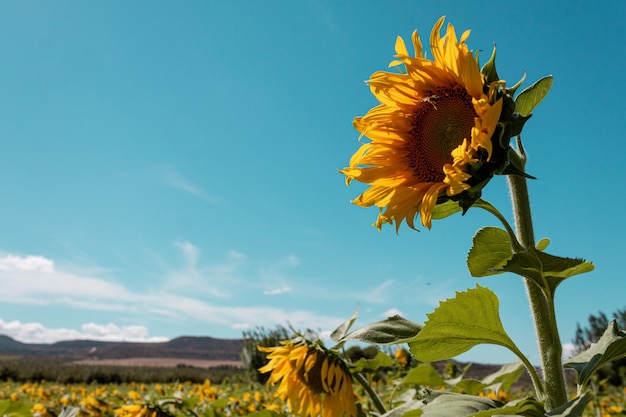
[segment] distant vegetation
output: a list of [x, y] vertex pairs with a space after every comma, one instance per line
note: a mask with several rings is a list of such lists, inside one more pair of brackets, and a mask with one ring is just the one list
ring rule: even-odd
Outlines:
[[245, 373], [243, 369], [230, 366], [222, 366], [211, 368], [201, 368], [184, 365], [169, 368], [157, 367], [115, 366], [91, 365], [78, 365], [57, 359], [42, 358], [30, 359], [5, 357], [0, 359], [0, 380], [10, 380], [18, 382], [24, 382], [53, 381], [58, 383], [113, 384], [134, 382], [151, 383], [184, 382], [201, 383], [207, 379], [219, 383], [226, 379], [233, 380], [241, 380]]

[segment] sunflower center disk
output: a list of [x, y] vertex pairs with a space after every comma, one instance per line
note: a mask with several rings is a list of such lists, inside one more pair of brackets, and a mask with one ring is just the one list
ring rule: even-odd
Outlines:
[[445, 177], [442, 169], [445, 164], [454, 162], [450, 153], [461, 144], [466, 137], [469, 141], [476, 114], [470, 97], [465, 89], [442, 89], [421, 102], [414, 113], [413, 125], [407, 145], [407, 154], [409, 166], [413, 169], [413, 174], [419, 182], [442, 182]]

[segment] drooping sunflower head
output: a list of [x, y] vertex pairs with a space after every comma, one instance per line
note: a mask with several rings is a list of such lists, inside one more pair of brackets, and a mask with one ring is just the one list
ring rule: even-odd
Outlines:
[[396, 60], [391, 62], [390, 67], [401, 67], [399, 72], [378, 71], [368, 81], [372, 93], [380, 103], [364, 116], [355, 118], [353, 125], [369, 141], [363, 144], [351, 158], [349, 166], [340, 171], [346, 178], [348, 185], [353, 179], [371, 186], [352, 202], [363, 207], [378, 206], [380, 211], [375, 225], [380, 229], [383, 223], [395, 223], [397, 231], [403, 220], [415, 230], [414, 219], [419, 215], [422, 225], [430, 228], [433, 210], [436, 204], [451, 200], [457, 201], [466, 210], [480, 195], [480, 191], [492, 176], [503, 166], [506, 155], [498, 138], [499, 121], [502, 111], [504, 82], [499, 80], [488, 82], [479, 68], [477, 59], [465, 43], [469, 35], [467, 30], [458, 40], [453, 26], [449, 24], [443, 37], [441, 31], [444, 20], [443, 16], [435, 25], [430, 36], [430, 47], [433, 59], [424, 58], [420, 36], [414, 31], [412, 40], [415, 56], [410, 56], [402, 37], [395, 40]]
[[356, 416], [356, 407], [354, 394], [351, 381], [351, 376], [345, 364], [337, 355], [317, 344], [305, 342], [301, 338], [285, 342], [282, 346], [266, 348], [258, 346], [259, 350], [268, 353], [269, 363], [258, 370], [262, 373], [272, 372], [267, 384], [280, 384], [275, 395], [288, 402], [292, 413], [311, 417], [321, 415], [325, 417]]

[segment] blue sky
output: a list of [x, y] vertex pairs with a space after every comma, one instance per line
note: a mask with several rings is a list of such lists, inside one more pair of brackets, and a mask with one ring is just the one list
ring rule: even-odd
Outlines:
[[[626, 3], [620, 1], [567, 7], [535, 1], [496, 7], [487, 3], [395, 1], [392, 8], [377, 2], [296, 1], [80, 2], [5, 2], [0, 17], [0, 196], [0, 332], [26, 342], [51, 342], [64, 339], [163, 340], [183, 335], [240, 337], [243, 329], [289, 323], [296, 327], [330, 331], [361, 305], [360, 326], [395, 313], [421, 323], [440, 301], [479, 283], [493, 289], [500, 296], [503, 324], [517, 344], [536, 362], [534, 335], [521, 279], [509, 274], [477, 280], [469, 276], [464, 261], [473, 233], [480, 227], [499, 223], [478, 209], [434, 223], [432, 231], [386, 228], [380, 233], [372, 226], [377, 210], [359, 208], [348, 203], [365, 188], [356, 183], [347, 188], [337, 169], [346, 166], [359, 141], [350, 121], [377, 104], [363, 81], [392, 60], [396, 35], [409, 39], [416, 27], [426, 40], [435, 21], [444, 14], [459, 32], [473, 30], [468, 42], [484, 62], [497, 42], [499, 75], [513, 85], [526, 70], [528, 85], [545, 74], [554, 74], [554, 88], [524, 129], [529, 172], [539, 179], [529, 184], [537, 237], [551, 237], [550, 253], [589, 259], [597, 265], [594, 272], [567, 280], [556, 294], [562, 341], [571, 342], [577, 322], [586, 322], [588, 314], [624, 308], [626, 288], [621, 262], [626, 245], [622, 187], [626, 179], [619, 163], [624, 152], [626, 77], [625, 39]], [[505, 178], [497, 177], [485, 189], [484, 197], [506, 213], [511, 213]], [[513, 361], [513, 356], [496, 347], [473, 349], [461, 359], [483, 362]]]

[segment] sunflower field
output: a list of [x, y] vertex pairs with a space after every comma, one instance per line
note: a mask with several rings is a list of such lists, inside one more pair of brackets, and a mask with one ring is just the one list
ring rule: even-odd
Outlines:
[[[67, 417], [156, 417], [179, 416], [208, 417], [248, 415], [273, 417], [294, 415], [288, 404], [277, 396], [275, 387], [257, 382], [252, 378], [240, 378], [224, 379], [218, 385], [207, 379], [202, 383], [186, 381], [161, 383], [144, 383], [136, 382], [112, 384], [86, 383], [62, 383], [44, 380], [25, 382], [7, 380], [0, 382], [0, 412], [2, 416]], [[377, 357], [363, 361], [373, 366], [365, 374], [371, 386], [384, 402], [395, 407], [420, 390], [445, 390], [451, 392], [470, 393], [479, 397], [505, 403], [528, 394], [532, 388], [515, 383], [522, 373], [518, 365], [507, 365], [497, 372], [479, 379], [465, 378], [464, 374], [470, 367], [459, 371], [451, 361], [445, 367], [415, 362], [404, 349], [399, 349], [392, 355], [380, 352]], [[588, 403], [583, 415], [597, 417], [626, 416], [626, 388], [612, 386], [603, 381], [595, 381], [592, 400]], [[374, 406], [369, 402], [368, 396], [358, 384], [352, 384], [358, 407], [358, 416], [376, 414]]]

